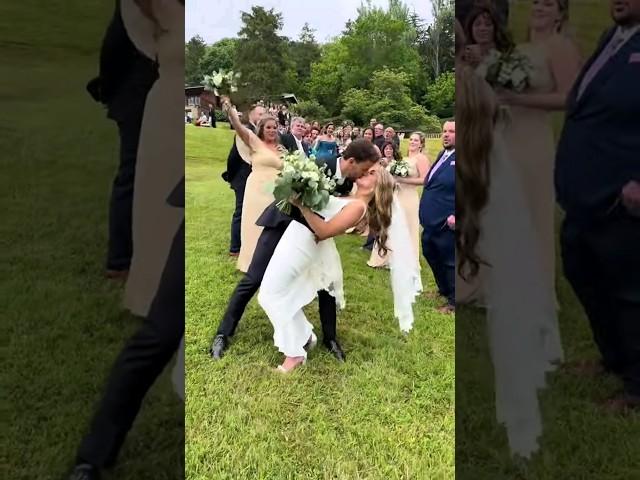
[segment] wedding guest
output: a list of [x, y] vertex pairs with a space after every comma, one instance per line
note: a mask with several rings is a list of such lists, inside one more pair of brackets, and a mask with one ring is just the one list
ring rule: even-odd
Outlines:
[[370, 127], [368, 127], [363, 130], [363, 132], [362, 137], [366, 140], [372, 142], [373, 144], [374, 134], [374, 129]]
[[292, 125], [290, 133], [286, 133], [280, 137], [280, 143], [291, 153], [298, 151], [302, 153], [307, 157], [310, 153], [310, 146], [304, 141], [305, 129], [304, 131], [305, 120], [301, 117], [293, 117], [291, 125]]
[[[414, 132], [409, 139], [408, 155], [403, 159], [409, 166], [409, 175], [405, 177], [394, 177], [398, 185], [397, 197], [406, 217], [414, 250], [415, 258], [419, 260], [420, 252], [420, 224], [419, 215], [420, 197], [417, 189], [424, 185], [427, 174], [430, 168], [429, 161], [425, 153], [426, 137], [422, 132]], [[377, 248], [373, 248], [371, 256], [368, 262], [368, 267], [379, 268], [388, 266], [388, 259], [386, 255], [380, 255]], [[393, 160], [401, 160], [401, 154], [392, 143], [386, 143], [383, 148], [385, 155], [393, 155]]]
[[384, 125], [380, 123], [377, 123], [374, 128], [374, 134], [373, 143], [378, 147], [381, 152], [382, 148], [386, 140], [385, 141], [384, 130]]
[[395, 148], [399, 150], [400, 146], [400, 140], [395, 131], [392, 127], [387, 127], [384, 132], [384, 139], [386, 143], [391, 143], [393, 144]]
[[361, 134], [360, 129], [359, 127], [353, 127], [351, 138], [354, 140], [358, 138], [360, 138]]
[[336, 137], [334, 135], [334, 124], [331, 122], [325, 125], [325, 133], [317, 137], [314, 147], [316, 158], [319, 162], [335, 161], [338, 156], [338, 146]]
[[440, 153], [435, 163], [424, 178], [424, 188], [419, 207], [419, 219], [423, 228], [422, 239], [422, 248], [423, 254], [432, 270], [440, 295], [447, 299], [447, 305], [439, 310], [444, 313], [455, 313], [455, 254], [456, 242], [454, 230], [455, 218], [455, 121], [448, 121], [443, 125], [442, 142], [444, 149]]
[[399, 151], [396, 147], [394, 143], [390, 142], [386, 142], [383, 146], [382, 151], [382, 157], [380, 161], [381, 165], [385, 167], [389, 165], [394, 161], [401, 160], [401, 156]]
[[278, 118], [279, 124], [283, 127], [289, 122], [291, 118], [291, 114], [288, 110], [286, 105], [282, 105], [279, 112], [278, 113]]
[[128, 274], [133, 253], [132, 217], [136, 165], [140, 134], [147, 95], [158, 77], [158, 68], [156, 63], [138, 51], [128, 34], [123, 22], [121, 10], [121, 1], [117, 0], [115, 4], [115, 12], [105, 34], [101, 48], [99, 66], [99, 76], [91, 81], [86, 87], [95, 100], [105, 105], [107, 110], [107, 117], [117, 123], [120, 141], [118, 170], [113, 181], [109, 206], [109, 228], [105, 277], [112, 279], [125, 279]]
[[373, 130], [378, 122], [377, 123], [377, 119], [373, 118], [371, 119], [370, 120], [369, 127]]
[[637, 87], [640, 82], [640, 6], [639, 0], [619, 1], [611, 0], [611, 13], [615, 24], [603, 38], [594, 54], [582, 70], [569, 96], [567, 113], [556, 156], [555, 181], [558, 202], [565, 212], [561, 236], [562, 259], [565, 274], [582, 305], [590, 324], [594, 340], [600, 353], [602, 368], [620, 377], [625, 389], [608, 400], [608, 406], [618, 411], [638, 410], [640, 405], [640, 249], [640, 165], [638, 154], [640, 150], [640, 91]]
[[506, 29], [506, 25], [500, 22], [498, 15], [490, 5], [485, 5], [473, 8], [467, 17], [465, 31], [465, 35], [469, 43], [465, 48], [464, 58], [467, 63], [474, 67], [479, 66], [488, 55], [490, 51], [494, 49], [500, 52], [506, 52], [512, 49], [514, 45], [509, 34]]
[[[223, 180], [228, 182], [235, 195], [235, 206], [231, 222], [229, 255], [235, 257], [239, 255], [241, 247], [241, 223], [244, 197], [247, 180], [251, 172], [251, 153], [247, 145], [243, 143], [241, 137], [235, 133], [233, 144], [227, 158], [227, 166], [226, 170], [222, 175]], [[256, 133], [257, 131], [257, 125], [262, 118], [266, 116], [265, 108], [255, 103], [250, 109], [248, 115], [248, 123], [245, 127]]]
[[311, 143], [311, 145], [315, 145], [315, 143], [320, 133], [320, 128], [316, 126], [313, 126], [310, 131]]

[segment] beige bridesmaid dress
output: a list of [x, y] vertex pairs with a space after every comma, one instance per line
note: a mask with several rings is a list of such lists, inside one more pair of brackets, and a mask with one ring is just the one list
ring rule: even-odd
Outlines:
[[[420, 196], [418, 192], [419, 186], [400, 183], [398, 183], [398, 190], [396, 194], [399, 202], [406, 216], [407, 222], [410, 232], [416, 258], [420, 257], [420, 234], [419, 211]], [[375, 243], [367, 265], [376, 268], [386, 267], [388, 263], [386, 256], [380, 256], [378, 252], [377, 243]], [[403, 159], [410, 165], [410, 176], [415, 177], [419, 176], [416, 157], [407, 157]]]
[[247, 179], [243, 204], [241, 223], [241, 247], [237, 262], [237, 269], [246, 273], [251, 262], [258, 240], [263, 228], [255, 224], [257, 219], [274, 200], [272, 189], [276, 178], [283, 164], [282, 157], [263, 144], [259, 145], [252, 155], [252, 171]]
[[132, 230], [133, 236], [133, 255], [124, 295], [124, 306], [135, 315], [146, 316], [157, 290], [174, 236], [184, 216], [184, 211], [167, 205], [167, 198], [184, 175], [184, 128], [183, 124], [184, 80], [184, 8], [177, 0], [153, 0], [152, 7], [164, 31], [161, 35], [154, 35], [154, 26], [142, 13], [134, 2], [122, 2], [122, 17], [127, 32], [137, 49], [150, 58], [157, 58], [159, 65], [159, 77], [147, 96], [139, 143], [134, 188]]

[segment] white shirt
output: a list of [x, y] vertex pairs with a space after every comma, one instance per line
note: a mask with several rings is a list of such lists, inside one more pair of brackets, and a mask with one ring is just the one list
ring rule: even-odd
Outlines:
[[578, 98], [581, 98], [588, 86], [607, 63], [620, 49], [626, 43], [640, 30], [640, 25], [636, 25], [636, 26], [629, 28], [618, 27], [607, 46], [602, 50], [600, 54], [595, 60], [585, 74], [580, 85], [578, 93]]
[[295, 139], [298, 149], [301, 153], [305, 153], [302, 143], [302, 141], [298, 139], [294, 134], [293, 137]]
[[336, 162], [336, 170], [335, 175], [334, 175], [336, 179], [343, 179], [340, 166], [340, 158], [338, 158]]
[[431, 171], [428, 178], [429, 182], [433, 176], [438, 170], [453, 153], [455, 153], [455, 148], [452, 149], [448, 150], [447, 150], [443, 153], [441, 157], [437, 163]]

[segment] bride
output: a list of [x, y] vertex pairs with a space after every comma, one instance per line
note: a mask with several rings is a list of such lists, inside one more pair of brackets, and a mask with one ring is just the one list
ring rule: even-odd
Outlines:
[[542, 262], [544, 254], [536, 235], [535, 223], [527, 204], [526, 192], [516, 168], [512, 163], [504, 137], [506, 124], [490, 86], [468, 66], [462, 64], [460, 56], [465, 39], [460, 26], [456, 23], [456, 61], [457, 119], [461, 126], [458, 141], [458, 152], [461, 159], [457, 164], [456, 192], [458, 268], [462, 278], [472, 281], [479, 271], [481, 265], [485, 266], [483, 278], [487, 307], [487, 330], [495, 378], [495, 397], [497, 420], [505, 425], [511, 452], [527, 459], [538, 450], [538, 437], [543, 433], [537, 393], [546, 385], [546, 376], [563, 358], [553, 291], [549, 286], [550, 278]]
[[291, 222], [277, 246], [266, 270], [257, 299], [274, 326], [274, 344], [285, 356], [285, 360], [277, 369], [285, 374], [306, 361], [307, 351], [315, 345], [316, 339], [312, 325], [306, 318], [302, 308], [313, 300], [318, 290], [328, 290], [336, 299], [336, 304], [344, 309], [343, 279], [340, 258], [333, 239], [358, 224], [367, 216], [371, 229], [377, 233], [380, 255], [389, 254], [389, 258], [396, 317], [399, 321], [401, 330], [408, 333], [413, 323], [412, 305], [422, 289], [419, 266], [412, 249], [412, 242], [404, 214], [394, 194], [396, 184], [392, 176], [378, 165], [374, 165], [365, 175], [356, 181], [357, 191], [354, 196], [346, 198], [331, 197], [328, 206], [317, 213], [297, 203], [309, 228], [297, 221]]

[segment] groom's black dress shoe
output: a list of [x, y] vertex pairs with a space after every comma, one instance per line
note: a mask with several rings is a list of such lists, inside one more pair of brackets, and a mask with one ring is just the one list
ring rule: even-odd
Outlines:
[[228, 338], [224, 335], [219, 334], [215, 336], [211, 346], [209, 353], [213, 359], [218, 360], [222, 358], [223, 354], [228, 345]]
[[334, 356], [338, 361], [343, 362], [346, 360], [346, 356], [344, 352], [336, 340], [323, 341], [325, 346]]
[[88, 464], [80, 464], [75, 466], [67, 480], [98, 480], [101, 478], [99, 469], [92, 465]]

